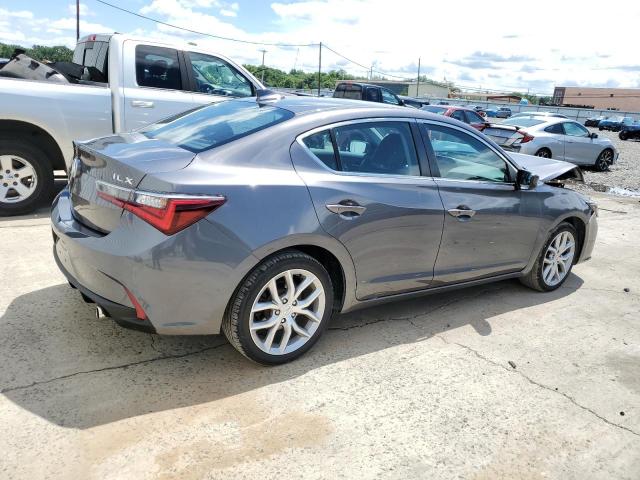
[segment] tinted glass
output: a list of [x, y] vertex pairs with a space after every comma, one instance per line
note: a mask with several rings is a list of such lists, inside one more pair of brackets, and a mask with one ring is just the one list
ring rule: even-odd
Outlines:
[[563, 124], [564, 130], [566, 135], [579, 137], [582, 136], [588, 136], [589, 132], [586, 128], [576, 123], [572, 122], [566, 122]]
[[451, 115], [452, 118], [465, 122], [466, 120], [465, 116], [463, 111], [459, 110], [455, 110]]
[[564, 131], [562, 127], [562, 124], [558, 123], [545, 128], [544, 131], [548, 133], [563, 135]]
[[397, 98], [390, 92], [384, 89], [381, 89], [383, 103], [393, 104], [395, 105], [399, 105], [399, 102]]
[[420, 109], [433, 113], [440, 114], [444, 114], [447, 110], [447, 108], [443, 107], [434, 106], [426, 105], [428, 106], [424, 106]]
[[292, 118], [294, 114], [287, 110], [271, 106], [266, 106], [246, 101], [225, 101], [196, 109], [148, 127], [141, 131], [148, 137], [161, 139], [193, 152], [198, 153], [230, 142], [264, 129]]
[[468, 111], [466, 111], [466, 115], [467, 117], [468, 123], [484, 123], [485, 121], [482, 117], [474, 112]]
[[410, 127], [407, 123], [399, 122], [369, 122], [339, 127], [334, 129], [340, 162], [343, 171], [382, 174], [420, 176], [420, 171], [417, 156]]
[[545, 123], [546, 120], [538, 118], [532, 117], [518, 117], [514, 118], [508, 119], [502, 122], [503, 125], [517, 126], [522, 127], [529, 127]]
[[76, 64], [97, 69], [100, 75], [96, 75], [91, 71], [91, 80], [96, 81], [107, 81], [107, 66], [108, 44], [107, 42], [95, 41], [93, 42], [85, 42], [77, 44], [74, 53], [72, 61]]
[[321, 161], [328, 167], [334, 170], [338, 169], [335, 153], [331, 139], [329, 130], [325, 130], [303, 138], [303, 142], [310, 151]]
[[479, 140], [467, 133], [443, 126], [430, 125], [424, 127], [426, 132], [435, 153], [436, 161], [441, 177], [459, 180], [470, 180], [496, 182], [509, 182], [509, 175], [506, 162], [490, 148]]
[[344, 92], [341, 98], [360, 100], [362, 99], [362, 87], [359, 85], [354, 85], [346, 84], [344, 88], [345, 88]]
[[181, 77], [177, 50], [161, 47], [138, 45], [136, 48], [136, 77], [138, 85], [142, 86], [178, 90], [182, 89]]
[[246, 78], [234, 67], [223, 60], [216, 57], [200, 53], [188, 52], [192, 67], [194, 77], [196, 84], [196, 91], [209, 94], [239, 97], [246, 97], [254, 95], [251, 82]]
[[377, 102], [381, 102], [382, 100], [381, 99], [380, 90], [376, 88], [375, 88], [370, 87], [366, 88], [365, 100], [370, 101]]

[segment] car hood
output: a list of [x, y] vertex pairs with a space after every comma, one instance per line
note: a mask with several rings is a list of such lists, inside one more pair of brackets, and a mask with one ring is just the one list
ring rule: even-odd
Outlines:
[[517, 165], [523, 169], [528, 171], [538, 176], [540, 181], [544, 182], [556, 179], [562, 177], [565, 179], [571, 179], [582, 182], [585, 180], [580, 169], [575, 165], [567, 162], [539, 157], [531, 155], [522, 154], [509, 152], [508, 154]]

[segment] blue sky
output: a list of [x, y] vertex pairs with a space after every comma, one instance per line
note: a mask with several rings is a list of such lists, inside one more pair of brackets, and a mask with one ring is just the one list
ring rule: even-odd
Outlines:
[[[244, 0], [106, 0], [124, 8], [173, 24], [214, 34], [262, 42], [293, 43], [323, 42], [360, 64], [397, 76], [410, 77], [417, 75], [417, 61], [421, 58], [422, 72], [437, 80], [451, 80], [463, 86], [550, 93], [555, 85], [640, 87], [640, 57], [637, 52], [637, 27], [640, 23], [640, 1], [623, 2], [624, 8], [609, 8], [597, 0], [536, 0], [534, 9], [515, 9], [511, 0], [494, 0], [485, 4], [472, 0], [458, 0], [453, 9], [449, 2], [430, 2], [422, 0], [291, 0], [269, 1]], [[30, 46], [34, 43], [74, 47], [75, 39], [75, 2], [71, 0], [0, 0], [0, 41]], [[103, 5], [94, 0], [82, 0], [81, 34], [116, 31], [169, 41], [192, 41], [244, 63], [260, 63], [262, 54], [260, 46], [239, 44], [198, 36], [153, 23]], [[284, 48], [267, 46], [266, 64], [286, 70], [296, 67], [309, 71], [317, 69], [317, 48]], [[343, 68], [351, 73], [364, 74], [366, 70], [326, 50], [323, 54], [323, 69]]]

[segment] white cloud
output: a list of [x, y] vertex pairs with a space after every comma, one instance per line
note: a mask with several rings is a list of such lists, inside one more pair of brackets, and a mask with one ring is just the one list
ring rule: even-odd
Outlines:
[[[95, 13], [91, 11], [90, 10], [86, 4], [82, 3], [80, 3], [80, 15], [82, 19], [82, 17], [91, 16], [95, 16]], [[68, 13], [69, 13], [75, 16], [76, 14], [76, 3], [71, 3], [69, 4], [68, 5]]]
[[223, 9], [219, 11], [220, 15], [227, 17], [235, 17], [237, 16], [237, 12], [233, 10], [227, 9]]

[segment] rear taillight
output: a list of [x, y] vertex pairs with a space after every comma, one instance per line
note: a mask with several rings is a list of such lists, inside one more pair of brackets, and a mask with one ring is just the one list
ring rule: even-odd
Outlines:
[[523, 137], [520, 141], [520, 143], [527, 143], [533, 140], [534, 140], [535, 137], [525, 132], [521, 131], [518, 133], [520, 133], [524, 136]]
[[132, 213], [167, 235], [172, 235], [197, 222], [225, 203], [226, 198], [222, 196], [209, 196], [159, 193], [153, 192], [145, 192], [126, 189], [102, 182], [96, 182], [99, 197]]

